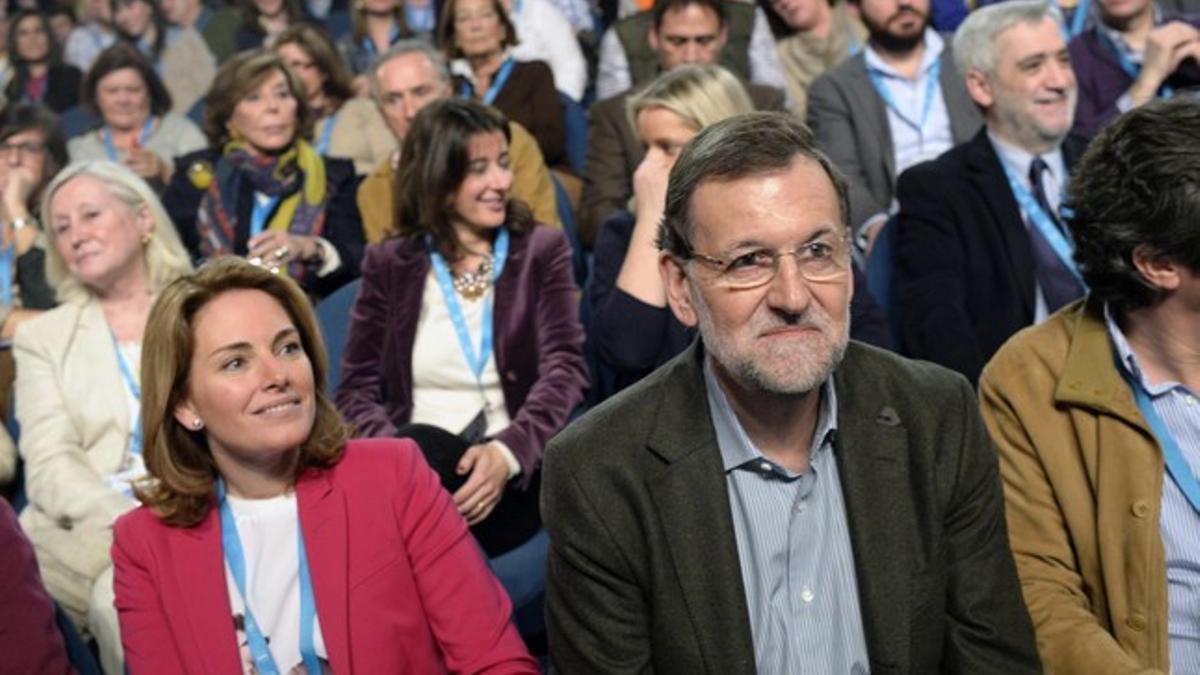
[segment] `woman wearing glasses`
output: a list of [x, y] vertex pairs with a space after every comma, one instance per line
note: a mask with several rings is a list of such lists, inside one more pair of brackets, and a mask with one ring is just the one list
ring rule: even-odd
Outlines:
[[[665, 204], [668, 175], [682, 146], [705, 127], [732, 116], [754, 112], [754, 108], [742, 85], [731, 73], [716, 65], [688, 65], [675, 68], [629, 99], [627, 109], [648, 152], [634, 175], [634, 212], [620, 211], [607, 218], [599, 230], [594, 250], [595, 269], [589, 296], [593, 309], [588, 335], [614, 381], [604, 383], [601, 396], [629, 386], [683, 350], [691, 341], [695, 332], [678, 321], [667, 307], [666, 290], [660, 275], [656, 239]], [[852, 305], [852, 337], [879, 345], [888, 345], [887, 331], [877, 307], [860, 281]]]

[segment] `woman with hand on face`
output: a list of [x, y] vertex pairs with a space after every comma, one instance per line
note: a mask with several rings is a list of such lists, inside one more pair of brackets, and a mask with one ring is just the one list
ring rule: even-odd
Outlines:
[[[65, 142], [56, 117], [40, 106], [29, 104], [14, 104], [7, 107], [0, 116], [0, 341], [10, 342], [17, 327], [55, 305], [55, 292], [46, 280], [44, 240], [36, 216], [42, 189], [51, 177], [67, 160]], [[0, 492], [14, 478], [18, 450], [7, 432], [0, 430]], [[0, 353], [0, 411], [9, 411], [15, 371], [11, 349], [2, 349]]]
[[352, 160], [357, 174], [369, 174], [395, 151], [395, 140], [374, 101], [368, 98], [357, 98], [351, 77], [334, 45], [321, 29], [307, 24], [296, 24], [284, 31], [276, 41], [274, 50], [302, 83], [307, 96], [307, 105], [314, 118], [313, 144], [319, 155]]
[[76, 163], [61, 171], [46, 188], [41, 211], [49, 243], [45, 270], [62, 304], [18, 326], [13, 348], [16, 365], [16, 409], [29, 503], [20, 520], [34, 545], [47, 589], [77, 625], [97, 640], [105, 672], [121, 673], [121, 652], [112, 592], [110, 547], [114, 519], [135, 505], [130, 483], [144, 474], [142, 437], [136, 422], [141, 400], [138, 369], [146, 320], [154, 295], [175, 278], [191, 270], [188, 258], [159, 202], [145, 182], [123, 166], [104, 161]]
[[114, 23], [121, 38], [132, 44], [149, 59], [161, 77], [171, 95], [174, 112], [187, 116], [194, 104], [206, 94], [216, 72], [216, 59], [202, 37], [193, 28], [182, 28], [169, 32], [160, 8], [154, 0], [112, 0]]
[[514, 59], [508, 50], [517, 43], [516, 31], [500, 0], [446, 0], [441, 10], [438, 32], [438, 43], [451, 61], [454, 91], [462, 96], [497, 108], [507, 117], [525, 127], [536, 139], [548, 166], [562, 163], [565, 144], [565, 125], [563, 109], [558, 97], [552, 72], [544, 61], [521, 62]]
[[569, 243], [561, 231], [533, 223], [526, 205], [510, 198], [512, 175], [508, 165], [508, 122], [494, 110], [470, 101], [451, 99], [431, 103], [417, 115], [405, 139], [397, 181], [398, 211], [395, 236], [369, 249], [343, 361], [343, 377], [337, 397], [339, 407], [361, 436], [406, 436], [415, 437], [490, 557], [519, 545], [538, 531], [537, 478], [546, 441], [564, 425], [588, 384]]
[[246, 52], [222, 65], [206, 103], [205, 129], [212, 147], [179, 158], [175, 175], [162, 198], [188, 249], [197, 261], [231, 253], [287, 273], [312, 295], [320, 298], [358, 276], [364, 238], [356, 201], [357, 181], [351, 161], [322, 157], [310, 143], [312, 123], [302, 83], [273, 52]]
[[143, 506], [117, 522], [114, 544], [116, 603], [130, 673], [537, 673], [537, 668], [510, 622], [511, 605], [486, 565], [450, 499], [411, 441], [383, 439], [347, 441], [349, 431], [325, 395], [326, 361], [316, 322], [307, 298], [291, 280], [233, 258], [223, 258], [169, 287], [155, 305], [147, 331], [143, 366], [146, 457], [150, 478], [138, 487]]
[[78, 104], [82, 73], [72, 65], [62, 63], [58, 44], [45, 15], [36, 11], [21, 11], [10, 19], [8, 31], [9, 58], [15, 74], [3, 93], [10, 103], [25, 102], [44, 105], [55, 113], [60, 113]]
[[164, 186], [173, 174], [175, 157], [206, 147], [207, 141], [196, 125], [186, 118], [171, 112], [171, 96], [150, 62], [132, 45], [119, 43], [101, 53], [85, 79], [83, 91], [84, 104], [99, 115], [103, 122], [102, 127], [70, 139], [68, 149], [73, 161], [104, 159], [122, 164], [159, 189]]

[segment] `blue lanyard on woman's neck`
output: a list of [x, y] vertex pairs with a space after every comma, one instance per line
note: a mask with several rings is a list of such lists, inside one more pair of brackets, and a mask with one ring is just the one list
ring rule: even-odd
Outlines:
[[281, 200], [279, 195], [270, 196], [267, 200], [259, 200], [259, 193], [253, 194], [253, 203], [251, 215], [250, 230], [250, 237], [252, 238], [262, 233], [266, 228], [267, 219]]
[[[101, 133], [106, 155], [109, 160], [115, 162], [119, 161], [112, 134], [111, 127], [106, 124], [103, 128]], [[148, 140], [153, 130], [154, 124], [154, 117], [152, 114], [147, 116], [142, 129], [139, 135], [139, 147], [143, 147]]]
[[[481, 102], [486, 105], [492, 105], [500, 92], [511, 75], [512, 71], [515, 66], [515, 60], [511, 57], [507, 57], [495, 75], [489, 87], [482, 97]], [[465, 98], [469, 98], [474, 90], [468, 82], [463, 82], [461, 89], [461, 95]]]
[[127, 389], [134, 400], [137, 407], [134, 417], [139, 420], [133, 426], [130, 443], [130, 453], [136, 455], [141, 455], [143, 450], [142, 443], [142, 431], [140, 421], [140, 387], [114, 333], [112, 333], [113, 344], [122, 378]]
[[[433, 269], [451, 318], [463, 354], [477, 381], [481, 382], [486, 365], [491, 358], [493, 347], [493, 330], [494, 292], [490, 299], [484, 298], [480, 345], [477, 353], [472, 343], [464, 314], [446, 261], [433, 247], [431, 240], [427, 240]], [[505, 264], [509, 246], [509, 234], [507, 228], [503, 227], [497, 232], [493, 253], [492, 288], [494, 289]]]
[[[1131, 79], [1136, 80], [1140, 74], [1142, 66], [1132, 61], [1127, 53], [1113, 39], [1105, 28], [1098, 22], [1094, 28], [1099, 39], [1113, 54], [1117, 60], [1119, 66]], [[1158, 90], [1157, 94], [1162, 98], [1169, 98], [1173, 96], [1173, 88], [1164, 82]]]
[[[243, 601], [244, 611], [244, 628], [254, 664], [259, 675], [279, 675], [279, 670], [269, 650], [268, 643], [252, 613], [246, 589], [245, 558], [235, 519], [227, 497], [224, 480], [218, 477], [216, 485], [220, 513], [222, 546], [225, 560]], [[315, 600], [302, 529], [297, 513], [297, 532], [300, 585], [300, 652], [308, 673], [321, 673], [322, 669], [316, 653], [314, 635], [314, 626], [316, 614]]]
[[[378, 56], [379, 51], [373, 39], [369, 34], [362, 38], [361, 44], [364, 50], [372, 57]], [[388, 45], [392, 45], [399, 39], [400, 35], [399, 27], [393, 20], [393, 24], [389, 32]]]
[[1072, 16], [1067, 39], [1068, 41], [1083, 32], [1090, 9], [1090, 0], [1079, 0]]
[[339, 111], [335, 111], [327, 117], [320, 136], [315, 148], [318, 154], [326, 157], [330, 143], [333, 129], [337, 122]]

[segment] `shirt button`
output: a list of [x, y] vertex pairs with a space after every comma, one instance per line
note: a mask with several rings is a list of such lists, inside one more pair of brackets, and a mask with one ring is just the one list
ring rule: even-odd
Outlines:
[[1196, 405], [1197, 401], [1195, 397], [1191, 395], [1186, 395], [1184, 400], [1187, 406], [1192, 406]]
[[801, 599], [806, 603], [811, 603], [815, 597], [813, 591], [805, 586], [801, 594]]
[[760, 465], [760, 469], [764, 472], [770, 473], [772, 469], [771, 465], [768, 461], [763, 461]]
[[1132, 506], [1131, 511], [1134, 517], [1141, 519], [1147, 518], [1151, 511], [1149, 504], [1144, 500], [1138, 500]]
[[806, 500], [798, 500], [794, 506], [794, 511], [798, 513], [803, 513], [806, 509]]

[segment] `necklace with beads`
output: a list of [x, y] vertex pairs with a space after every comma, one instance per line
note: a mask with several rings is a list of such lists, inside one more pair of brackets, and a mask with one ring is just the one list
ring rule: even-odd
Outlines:
[[452, 281], [454, 289], [466, 300], [473, 301], [483, 296], [492, 284], [493, 256], [489, 254], [485, 256], [476, 270], [459, 273], [452, 273]]

